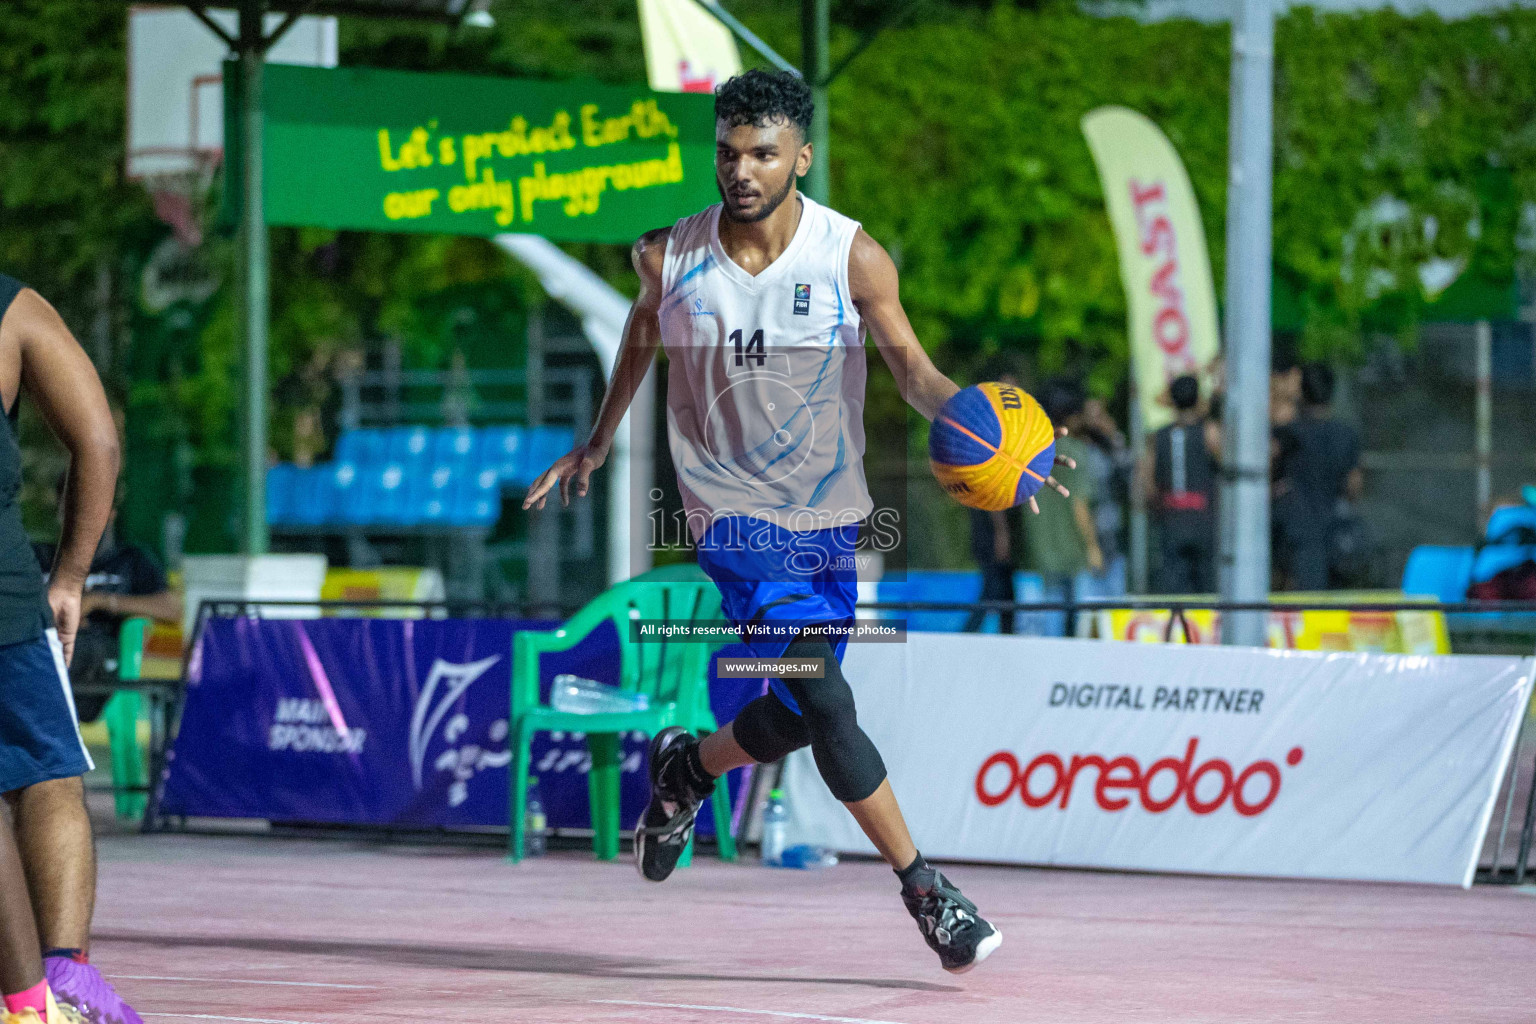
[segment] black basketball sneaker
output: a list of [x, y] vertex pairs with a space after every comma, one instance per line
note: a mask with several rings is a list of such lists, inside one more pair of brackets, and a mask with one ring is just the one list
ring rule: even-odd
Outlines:
[[930, 888], [903, 887], [902, 898], [909, 912], [917, 922], [928, 944], [939, 956], [943, 969], [954, 974], [966, 973], [984, 960], [1002, 944], [1002, 934], [978, 914], [976, 906], [970, 901], [940, 873], [935, 871], [933, 884]]
[[703, 800], [690, 789], [680, 760], [689, 745], [698, 742], [681, 727], [668, 727], [654, 737], [649, 747], [649, 774], [652, 790], [651, 798], [637, 825], [634, 836], [634, 851], [637, 868], [644, 878], [653, 882], [662, 882], [670, 876], [693, 834], [695, 818]]

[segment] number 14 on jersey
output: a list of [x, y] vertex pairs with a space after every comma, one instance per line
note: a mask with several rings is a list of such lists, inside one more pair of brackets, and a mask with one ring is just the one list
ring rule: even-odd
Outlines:
[[747, 361], [754, 360], [759, 367], [763, 366], [766, 361], [766, 356], [764, 350], [764, 330], [757, 329], [743, 345], [743, 332], [740, 328], [731, 332], [729, 337], [734, 349], [734, 365], [743, 366]]

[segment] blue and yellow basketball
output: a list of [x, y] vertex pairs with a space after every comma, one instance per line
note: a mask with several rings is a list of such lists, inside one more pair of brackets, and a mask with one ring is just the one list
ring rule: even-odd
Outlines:
[[1040, 489], [1051, 472], [1055, 454], [1055, 429], [1036, 399], [1021, 388], [1008, 384], [989, 382], [963, 389], [950, 398], [932, 423], [929, 439], [930, 465], [940, 485], [962, 505], [996, 512], [1024, 503]]

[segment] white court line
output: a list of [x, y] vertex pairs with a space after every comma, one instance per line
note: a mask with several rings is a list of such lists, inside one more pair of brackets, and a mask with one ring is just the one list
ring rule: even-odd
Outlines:
[[592, 1000], [594, 1003], [643, 1007], [712, 1011], [740, 1014], [759, 1015], [846, 1024], [896, 1024], [894, 1022], [796, 1012], [750, 1009], [721, 1006], [686, 1004], [670, 1004], [666, 1003], [620, 1000]]
[[361, 990], [376, 990], [379, 986], [337, 983], [318, 983], [289, 981], [204, 977], [158, 976], [110, 975], [111, 978], [129, 980], [146, 980], [188, 982], [204, 982], [222, 984], [239, 984]]
[[168, 1017], [192, 1019], [234, 1022], [241, 1024], [315, 1024], [310, 1022], [276, 1019], [254, 1018], [205, 1014], [189, 1014], [140, 1012], [141, 1017]]

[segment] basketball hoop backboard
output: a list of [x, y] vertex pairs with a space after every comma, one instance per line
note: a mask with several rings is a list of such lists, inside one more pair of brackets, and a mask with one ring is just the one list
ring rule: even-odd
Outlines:
[[[154, 5], [136, 5], [130, 8], [127, 41], [127, 177], [137, 179], [193, 176], [207, 171], [219, 163], [223, 148], [222, 65], [228, 54], [225, 44], [185, 8]], [[337, 64], [337, 29], [334, 17], [301, 17], [268, 52], [268, 62], [331, 67]], [[236, 31], [236, 14], [216, 9], [208, 16], [232, 34]], [[274, 31], [283, 20], [282, 14], [269, 14], [265, 30]]]

